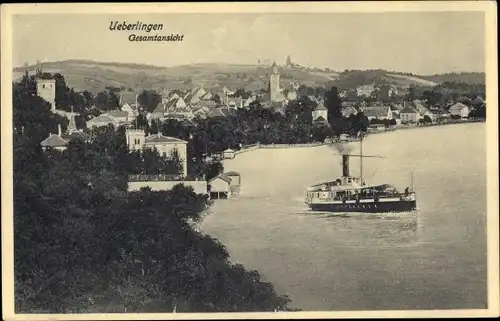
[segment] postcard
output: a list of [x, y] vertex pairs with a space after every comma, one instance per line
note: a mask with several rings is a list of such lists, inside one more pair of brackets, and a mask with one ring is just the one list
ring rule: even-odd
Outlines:
[[499, 315], [498, 176], [498, 97], [496, 5], [489, 1], [349, 2], [38, 4], [2, 5], [2, 243], [3, 315], [5, 320], [251, 319], [385, 317], [474, 317]]

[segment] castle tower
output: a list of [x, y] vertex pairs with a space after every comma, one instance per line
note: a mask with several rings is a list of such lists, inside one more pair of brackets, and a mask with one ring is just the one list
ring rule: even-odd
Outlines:
[[42, 68], [41, 63], [38, 59], [37, 62], [36, 72], [35, 74], [37, 78], [41, 77], [42, 73]]
[[126, 132], [126, 139], [128, 148], [132, 151], [137, 150], [141, 150], [145, 142], [145, 131], [141, 129], [127, 129]]
[[271, 69], [271, 73], [269, 81], [269, 93], [270, 101], [277, 101], [278, 94], [280, 93], [280, 82], [279, 78], [280, 76], [278, 71], [278, 67], [276, 63], [274, 61]]
[[51, 104], [51, 110], [54, 111], [56, 110], [55, 99], [55, 93], [56, 89], [55, 80], [53, 79], [39, 79], [41, 78], [37, 79], [37, 95]]

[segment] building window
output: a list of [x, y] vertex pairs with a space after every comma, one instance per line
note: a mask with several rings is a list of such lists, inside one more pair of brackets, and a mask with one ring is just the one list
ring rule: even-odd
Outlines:
[[43, 83], [42, 88], [45, 89], [45, 84], [44, 85]]

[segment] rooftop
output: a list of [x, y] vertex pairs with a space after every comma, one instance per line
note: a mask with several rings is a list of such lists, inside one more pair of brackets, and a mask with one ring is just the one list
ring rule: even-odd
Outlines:
[[62, 139], [59, 135], [53, 134], [50, 135], [50, 136], [41, 142], [41, 146], [44, 147], [63, 147], [67, 145], [68, 143], [66, 140]]
[[145, 138], [145, 144], [173, 144], [171, 143], [180, 144], [187, 144], [187, 141], [182, 140], [174, 137], [164, 136], [160, 133], [156, 134], [152, 134]]
[[385, 116], [388, 114], [390, 108], [388, 107], [372, 107], [370, 108], [366, 108], [363, 112], [364, 116], [370, 117]]
[[120, 103], [119, 101], [120, 106], [125, 105], [123, 104], [135, 105], [137, 102], [137, 94], [134, 92], [124, 92], [120, 94]]
[[327, 110], [327, 109], [322, 103], [318, 103], [318, 104], [314, 110], [318, 111], [319, 110]]
[[104, 122], [111, 123], [116, 122], [111, 117], [105, 114], [103, 114], [89, 120], [89, 122]]
[[401, 114], [405, 113], [403, 114], [416, 114], [420, 112], [414, 108], [410, 106], [408, 106], [404, 108], [400, 111]]
[[105, 115], [112, 117], [126, 117], [130, 114], [129, 113], [124, 111], [118, 110], [114, 110], [106, 113]]
[[230, 184], [232, 180], [225, 174], [221, 174], [211, 179], [209, 182], [210, 183], [215, 180], [217, 179], [221, 179], [227, 183]]

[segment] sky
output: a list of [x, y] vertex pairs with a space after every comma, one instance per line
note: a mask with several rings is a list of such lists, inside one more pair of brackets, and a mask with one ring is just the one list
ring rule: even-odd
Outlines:
[[[423, 75], [459, 71], [470, 71], [485, 72], [485, 35], [484, 12], [400, 12], [378, 13], [299, 13], [271, 14], [161, 14], [135, 15], [111, 14], [50, 15], [46, 14], [17, 15], [13, 17], [13, 66], [22, 66], [26, 60], [31, 65], [38, 61], [56, 61], [70, 59], [84, 59], [109, 62], [140, 63], [162, 66], [186, 65], [196, 63], [219, 63], [256, 64], [259, 59], [274, 59], [279, 64], [284, 64], [288, 54], [292, 61], [301, 65], [323, 68], [327, 67], [339, 71], [347, 69], [384, 69]], [[163, 31], [139, 32], [108, 30], [112, 21], [126, 22], [163, 23]], [[127, 40], [131, 32], [140, 35], [157, 35], [184, 34], [183, 42], [140, 43]]]

